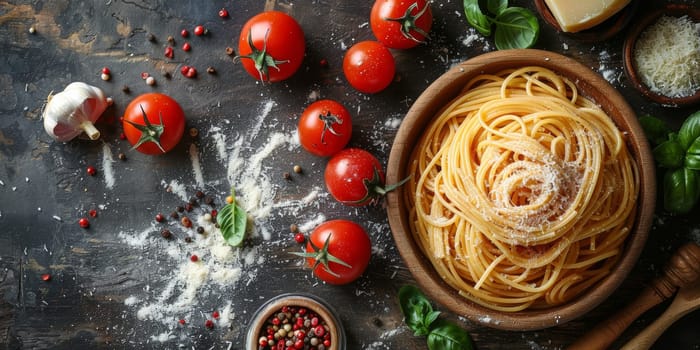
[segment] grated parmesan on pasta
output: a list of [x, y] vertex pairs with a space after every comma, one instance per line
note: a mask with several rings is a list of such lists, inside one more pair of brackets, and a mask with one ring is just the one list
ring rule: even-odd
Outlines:
[[700, 23], [696, 23], [686, 15], [681, 17], [663, 16], [655, 23], [647, 28], [640, 36], [634, 48], [635, 65], [642, 81], [651, 91], [669, 97], [683, 97], [693, 95], [700, 87]]

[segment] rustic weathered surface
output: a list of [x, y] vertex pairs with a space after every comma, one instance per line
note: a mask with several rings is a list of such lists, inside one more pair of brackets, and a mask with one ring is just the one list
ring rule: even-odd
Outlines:
[[[154, 301], [177, 274], [191, 248], [183, 241], [184, 231], [170, 221], [177, 238], [171, 241], [158, 240], [160, 226], [152, 219], [157, 212], [170, 213], [199, 188], [214, 197], [219, 206], [240, 171], [227, 162], [237, 150], [242, 159], [253, 159], [276, 131], [293, 136], [297, 118], [308, 102], [318, 97], [338, 99], [353, 112], [355, 129], [351, 143], [374, 152], [385, 163], [399, 120], [426, 86], [455, 63], [494, 49], [493, 42], [483, 38], [467, 26], [459, 0], [433, 2], [434, 21], [431, 44], [406, 51], [395, 51], [398, 79], [384, 92], [369, 96], [353, 91], [342, 76], [342, 55], [352, 43], [373, 38], [367, 22], [371, 3], [361, 1], [327, 0], [301, 1], [83, 0], [79, 1], [0, 1], [0, 235], [0, 349], [187, 348], [241, 349], [247, 321], [264, 300], [284, 292], [308, 291], [334, 304], [346, 328], [349, 349], [425, 349], [425, 342], [403, 326], [396, 295], [400, 286], [414, 281], [395, 250], [383, 207], [351, 209], [336, 203], [325, 192], [322, 175], [325, 160], [309, 155], [292, 142], [262, 157], [260, 175], [275, 192], [273, 214], [258, 224], [270, 232], [267, 240], [258, 235], [247, 241], [245, 250], [253, 260], [235, 259], [229, 264], [242, 269], [242, 276], [232, 285], [205, 284], [183, 316], [189, 318], [185, 327], [137, 315], [146, 302]], [[455, 315], [444, 313], [470, 331], [478, 349], [561, 349], [637, 294], [642, 284], [657, 274], [675, 248], [689, 240], [699, 240], [697, 215], [671, 217], [657, 210], [659, 216], [638, 267], [613, 297], [586, 316], [559, 327], [533, 332], [502, 332], [467, 322]], [[368, 270], [360, 280], [345, 287], [320, 284], [291, 252], [300, 250], [289, 234], [289, 224], [312, 224], [321, 212], [325, 218], [348, 217], [366, 225], [376, 248]], [[307, 54], [300, 71], [288, 81], [272, 85], [256, 83], [224, 51], [233, 46], [246, 19], [265, 9], [277, 9], [294, 15], [306, 32]], [[180, 101], [187, 115], [187, 124], [201, 131], [197, 139], [186, 136], [173, 152], [156, 158], [135, 153], [120, 137], [119, 117], [131, 98], [148, 91], [162, 91]], [[100, 87], [116, 102], [97, 123], [103, 137], [97, 142], [81, 139], [64, 144], [51, 141], [41, 126], [41, 109], [50, 91], [59, 91], [73, 81], [83, 81]], [[639, 114], [662, 116], [675, 128], [694, 108], [667, 108], [647, 102], [628, 85], [621, 66], [621, 35], [605, 43], [587, 43], [559, 35], [543, 23], [537, 47], [573, 57], [601, 74], [620, 90]], [[663, 335], [657, 348], [693, 348], [699, 345], [696, 311]], [[204, 321], [212, 311], [231, 304], [230, 327], [204, 328]], [[192, 52], [182, 52], [180, 29], [206, 25], [211, 35], [191, 38]], [[661, 312], [655, 308], [633, 325], [616, 344], [623, 344]], [[89, 230], [81, 229], [76, 222], [91, 209], [99, 211]], [[178, 74], [182, 64], [194, 65], [201, 72], [195, 81]], [[172, 35], [177, 43], [173, 61], [162, 56], [167, 37]], [[288, 181], [282, 176], [297, 163], [305, 170]], [[140, 78], [141, 71], [156, 76], [157, 86], [150, 87]], [[113, 71], [110, 82], [100, 80], [100, 69], [106, 65]], [[163, 343], [154, 338], [171, 330], [175, 339]], [[221, 6], [228, 8], [231, 18], [221, 19], [216, 15]], [[216, 137], [226, 136], [223, 160]], [[99, 168], [94, 178], [84, 172], [88, 164]], [[171, 313], [164, 309], [153, 309], [152, 318]], [[215, 76], [204, 72], [209, 65], [217, 69]], [[154, 43], [146, 40], [150, 32], [158, 39]], [[43, 273], [51, 273], [51, 281], [41, 280]], [[529, 1], [513, 2], [534, 9]], [[116, 159], [123, 151], [128, 160]], [[318, 64], [326, 58], [329, 67]]]

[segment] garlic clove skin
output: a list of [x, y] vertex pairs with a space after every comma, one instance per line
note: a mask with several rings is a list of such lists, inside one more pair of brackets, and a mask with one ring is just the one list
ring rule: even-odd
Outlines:
[[102, 90], [98, 88], [82, 82], [73, 82], [66, 87], [63, 91], [49, 97], [48, 101], [43, 113], [43, 118], [45, 131], [54, 139], [61, 142], [66, 142], [85, 132], [91, 140], [95, 140], [100, 137], [100, 133], [93, 124], [108, 107], [109, 103]]

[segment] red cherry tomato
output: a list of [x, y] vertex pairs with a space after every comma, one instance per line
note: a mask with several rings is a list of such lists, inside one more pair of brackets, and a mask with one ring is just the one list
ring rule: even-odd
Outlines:
[[337, 153], [328, 161], [324, 175], [326, 186], [329, 192], [337, 201], [350, 206], [362, 206], [376, 203], [387, 193], [402, 185], [407, 179], [403, 180], [396, 184], [385, 185], [385, 176], [380, 163], [376, 157], [363, 149], [355, 148], [347, 148]]
[[320, 156], [329, 156], [336, 153], [345, 147], [351, 138], [352, 128], [352, 121], [349, 111], [341, 104], [335, 101], [326, 99], [317, 101], [309, 105], [304, 111], [299, 119], [298, 132], [301, 145], [310, 153]]
[[395, 72], [395, 64], [394, 59], [390, 51], [383, 45], [376, 41], [362, 41], [352, 46], [345, 54], [343, 64], [343, 70], [346, 78], [352, 87], [361, 92], [370, 94], [379, 92], [383, 90], [392, 82]]
[[376, 0], [372, 8], [370, 16], [370, 25], [373, 32], [378, 41], [390, 48], [401, 49], [406, 49], [414, 47], [420, 43], [424, 43], [429, 36], [433, 18], [429, 4], [427, 0]]
[[265, 11], [249, 19], [243, 27], [240, 35], [237, 59], [241, 61], [245, 70], [253, 77], [259, 80], [274, 82], [285, 80], [294, 74], [301, 65], [305, 52], [305, 42], [303, 30], [296, 20], [283, 12], [275, 11]]
[[122, 119], [124, 134], [131, 145], [141, 153], [153, 155], [165, 153], [176, 147], [183, 135], [185, 127], [185, 115], [180, 105], [174, 99], [167, 95], [159, 93], [145, 93], [132, 100], [126, 108]]
[[309, 236], [306, 248], [306, 253], [307, 261], [312, 268], [315, 275], [322, 280], [328, 283], [337, 285], [350, 283], [362, 275], [369, 263], [371, 256], [371, 241], [363, 227], [353, 221], [345, 220], [330, 220], [318, 226]]

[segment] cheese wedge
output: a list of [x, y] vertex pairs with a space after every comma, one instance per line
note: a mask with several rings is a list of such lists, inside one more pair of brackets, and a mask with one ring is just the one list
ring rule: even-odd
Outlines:
[[548, 7], [564, 32], [570, 32], [572, 33], [588, 29], [605, 21], [626, 6], [632, 0], [544, 0]]

